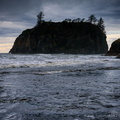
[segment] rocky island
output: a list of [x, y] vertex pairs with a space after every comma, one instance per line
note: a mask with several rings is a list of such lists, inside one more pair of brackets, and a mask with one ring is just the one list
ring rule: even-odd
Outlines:
[[120, 58], [120, 39], [118, 39], [114, 41], [111, 45], [110, 49], [106, 54], [106, 56], [117, 56], [117, 58]]
[[54, 53], [58, 53], [77, 54], [102, 54], [107, 52], [108, 48], [108, 46], [106, 40], [106, 34], [102, 31], [98, 25], [92, 24], [92, 22], [75, 21], [69, 22], [71, 21], [54, 22], [48, 21], [50, 22], [41, 22], [41, 20], [40, 19], [40, 23], [33, 28], [32, 29], [28, 29], [24, 31], [17, 37], [13, 46], [11, 50], [10, 49], [10, 53], [19, 54], [23, 54], [42, 53], [47, 53], [45, 54]]

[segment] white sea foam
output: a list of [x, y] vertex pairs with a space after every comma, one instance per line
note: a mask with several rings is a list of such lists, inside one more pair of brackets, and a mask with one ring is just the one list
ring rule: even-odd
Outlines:
[[[119, 93], [120, 89], [120, 60], [114, 57], [97, 55], [84, 55], [50, 54], [39, 54], [27, 55], [5, 54], [0, 54], [0, 119], [6, 120], [11, 119], [17, 120], [22, 119], [48, 119], [53, 120], [57, 119], [68, 120], [75, 120], [83, 118], [84, 120], [89, 119], [101, 119], [103, 118], [113, 120], [114, 118], [119, 119], [120, 107], [119, 105], [120, 97]], [[27, 69], [24, 67], [29, 67]]]
[[0, 54], [0, 68], [8, 68], [25, 67], [38, 67], [55, 66], [70, 66], [85, 65], [94, 66], [96, 64], [103, 64], [101, 63], [111, 64], [113, 62], [119, 62], [119, 59], [115, 59], [115, 57], [109, 57], [98, 55], [75, 55], [59, 54], [38, 54], [24, 55], [8, 54]]

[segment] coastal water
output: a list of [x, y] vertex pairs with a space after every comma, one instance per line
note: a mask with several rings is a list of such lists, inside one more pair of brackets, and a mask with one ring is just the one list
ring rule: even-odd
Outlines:
[[81, 55], [59, 54], [41, 54], [27, 55], [5, 54], [0, 54], [0, 120], [119, 120], [120, 118], [120, 59], [115, 59], [117, 58], [109, 56], [93, 55]]

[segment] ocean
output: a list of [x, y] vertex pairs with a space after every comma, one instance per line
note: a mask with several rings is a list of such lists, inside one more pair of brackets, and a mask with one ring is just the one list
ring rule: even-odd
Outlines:
[[0, 54], [0, 120], [119, 120], [120, 118], [120, 59], [116, 59], [115, 56], [92, 55], [64, 54]]

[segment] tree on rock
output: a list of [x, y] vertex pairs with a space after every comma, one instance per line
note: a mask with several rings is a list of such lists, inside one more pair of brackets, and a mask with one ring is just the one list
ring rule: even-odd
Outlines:
[[37, 16], [38, 20], [37, 18], [37, 25], [40, 25], [43, 21], [44, 16], [43, 12], [40, 12]]
[[97, 26], [105, 33], [106, 33], [105, 30], [104, 19], [103, 21], [102, 16], [98, 21], [98, 22]]
[[96, 15], [91, 15], [88, 19], [87, 21], [91, 23], [94, 23], [95, 24], [97, 20], [95, 16]]

